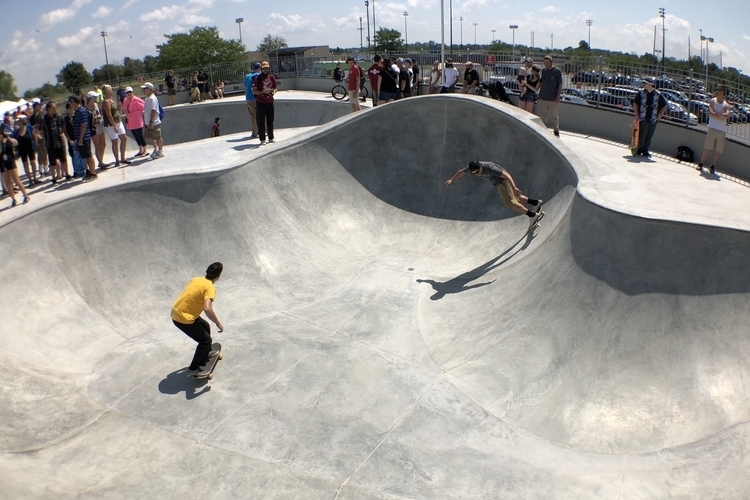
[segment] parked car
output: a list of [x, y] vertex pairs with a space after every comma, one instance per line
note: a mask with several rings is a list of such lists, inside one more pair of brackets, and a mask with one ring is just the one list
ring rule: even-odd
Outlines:
[[574, 104], [583, 105], [587, 105], [589, 104], [586, 100], [581, 97], [575, 96], [576, 95], [561, 94], [561, 96], [560, 100], [563, 102], [569, 102]]
[[676, 103], [668, 101], [669, 110], [665, 113], [664, 117], [666, 120], [681, 123], [688, 123], [688, 125], [697, 125], [698, 121], [697, 117], [693, 113], [688, 113], [686, 109], [682, 106]]
[[506, 90], [514, 94], [520, 94], [520, 87], [517, 81], [518, 80], [506, 80], [503, 85], [505, 86]]
[[598, 104], [603, 107], [612, 108], [630, 112], [632, 108], [630, 101], [626, 98], [613, 95], [605, 91], [589, 90], [584, 96], [585, 100], [589, 102], [589, 104], [594, 105]]
[[571, 78], [571, 82], [575, 84], [579, 83], [586, 84], [598, 84], [603, 78], [599, 73], [594, 71], [590, 72], [580, 71]]
[[563, 88], [561, 91], [561, 95], [566, 95], [576, 97], [580, 99], [584, 99], [584, 94], [580, 91], [576, 89], [570, 88]]

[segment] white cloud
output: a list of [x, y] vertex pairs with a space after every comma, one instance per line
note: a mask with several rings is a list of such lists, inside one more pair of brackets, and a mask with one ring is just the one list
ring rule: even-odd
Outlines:
[[743, 39], [748, 40], [746, 41], [750, 41], [750, 35], [743, 35]]
[[555, 6], [550, 5], [542, 8], [538, 10], [542, 12], [546, 12], [553, 13], [560, 12], [560, 9], [555, 7]]
[[81, 7], [91, 2], [91, 0], [75, 0], [69, 7], [55, 10], [46, 13], [41, 16], [39, 26], [38, 24], [38, 29], [43, 32], [48, 30], [53, 26], [59, 23], [72, 18], [77, 14]]
[[113, 11], [114, 10], [105, 6], [100, 6], [98, 10], [92, 14], [93, 19], [94, 18], [103, 18], [109, 16]]
[[140, 0], [128, 0], [123, 6], [122, 8], [121, 6], [120, 12], [122, 12], [130, 7], [139, 1]]
[[285, 33], [311, 31], [325, 27], [322, 23], [312, 21], [309, 17], [304, 17], [300, 15], [294, 14], [286, 16], [276, 13], [274, 13], [269, 16], [273, 21], [278, 21], [281, 25], [276, 27], [276, 31]]
[[74, 35], [66, 37], [61, 37], [57, 39], [57, 42], [60, 47], [67, 48], [74, 47], [83, 44], [89, 36], [91, 36], [95, 28], [89, 26], [81, 29]]
[[144, 14], [140, 16], [140, 20], [145, 22], [154, 21], [163, 21], [163, 20], [175, 18], [178, 14], [181, 8], [175, 4], [170, 6], [166, 6], [151, 12]]
[[360, 15], [357, 13], [352, 13], [347, 16], [340, 18], [332, 18], [333, 22], [337, 27], [350, 26], [355, 24], [358, 25]]
[[117, 33], [121, 33], [128, 30], [130, 26], [130, 23], [124, 20], [120, 20], [116, 25], [106, 27], [105, 30], [110, 34]]
[[211, 22], [211, 19], [207, 16], [202, 16], [195, 14], [186, 14], [181, 18], [180, 23], [183, 24], [193, 26], [201, 25], [205, 25]]

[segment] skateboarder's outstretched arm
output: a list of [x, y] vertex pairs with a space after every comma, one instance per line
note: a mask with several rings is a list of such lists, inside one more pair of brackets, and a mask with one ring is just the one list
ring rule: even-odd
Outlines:
[[223, 332], [224, 328], [213, 309], [213, 300], [206, 298], [204, 301], [204, 311], [207, 317], [213, 322], [214, 322], [217, 327], [219, 332]]
[[456, 172], [452, 178], [446, 181], [445, 180], [444, 187], [450, 186], [449, 185], [456, 180], [460, 179], [465, 173], [463, 169], [461, 169]]

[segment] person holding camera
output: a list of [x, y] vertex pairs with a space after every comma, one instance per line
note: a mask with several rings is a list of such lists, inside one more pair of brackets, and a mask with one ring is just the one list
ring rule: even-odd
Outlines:
[[0, 137], [0, 172], [2, 176], [4, 184], [12, 200], [11, 208], [18, 204], [15, 195], [14, 184], [19, 187], [23, 195], [23, 204], [29, 203], [30, 199], [24, 185], [20, 180], [17, 169], [14, 147], [19, 143], [11, 137], [4, 129]]

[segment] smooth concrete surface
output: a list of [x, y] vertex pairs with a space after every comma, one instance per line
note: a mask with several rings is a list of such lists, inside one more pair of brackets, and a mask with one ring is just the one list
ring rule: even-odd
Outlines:
[[[652, 162], [628, 162], [625, 147], [566, 134], [557, 140], [530, 114], [489, 100], [463, 96], [426, 96], [386, 105], [309, 129], [287, 129], [278, 144], [259, 148], [242, 134], [167, 148], [167, 158], [102, 174], [100, 181], [34, 196], [35, 204], [0, 212], [1, 302], [0, 356], [10, 375], [0, 394], [4, 415], [0, 445], [0, 498], [225, 498], [434, 499], [517, 498], [582, 499], [745, 498], [750, 485], [748, 376], [750, 272], [745, 264], [750, 238], [749, 188], [724, 177], [701, 176], [687, 166], [657, 156]], [[216, 259], [225, 264], [215, 307], [227, 330], [213, 335], [226, 351], [212, 381], [197, 381], [184, 374], [195, 345], [169, 322], [169, 306], [186, 282]], [[526, 234], [527, 219], [504, 208], [493, 185], [468, 176], [446, 189], [442, 183], [471, 158], [494, 160], [508, 168], [523, 191], [546, 200], [544, 225], [532, 236]], [[387, 147], [373, 138], [408, 137], [410, 148]], [[474, 126], [455, 129], [454, 120]]]

